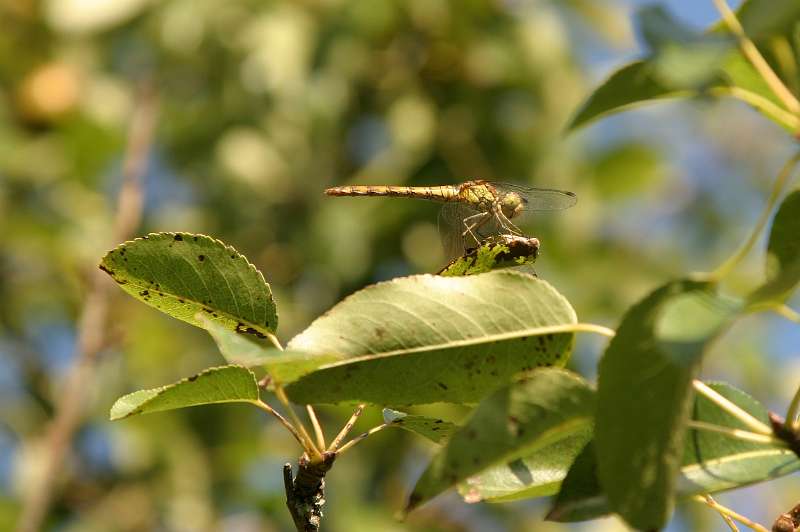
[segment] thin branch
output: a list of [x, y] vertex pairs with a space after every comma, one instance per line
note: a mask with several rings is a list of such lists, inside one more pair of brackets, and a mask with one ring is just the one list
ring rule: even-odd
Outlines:
[[691, 429], [720, 433], [736, 439], [758, 443], [765, 443], [783, 447], [787, 447], [785, 442], [773, 436], [769, 436], [739, 429], [717, 425], [710, 423], [694, 420], [690, 420], [687, 425]]
[[276, 386], [275, 391], [276, 396], [287, 409], [294, 425], [301, 437], [304, 449], [309, 455], [322, 460], [322, 455], [321, 450], [317, 448], [310, 436], [304, 425], [295, 412], [293, 406], [289, 401], [282, 387]]
[[696, 391], [716, 404], [726, 412], [740, 421], [755, 433], [770, 436], [774, 435], [772, 429], [768, 426], [760, 421], [714, 390], [698, 380], [694, 380], [693, 385]]
[[[16, 530], [20, 532], [34, 532], [40, 530], [50, 508], [54, 493], [54, 486], [72, 442], [73, 436], [82, 418], [86, 392], [94, 374], [96, 360], [99, 354], [108, 344], [107, 318], [112, 284], [104, 273], [94, 267], [79, 323], [74, 362], [66, 379], [63, 390], [58, 397], [55, 416], [48, 430], [47, 441], [47, 450], [43, 456], [44, 464], [40, 475], [33, 479], [24, 499], [21, 514]], [[114, 242], [128, 240], [140, 223], [142, 207], [142, 196], [141, 178], [145, 171], [155, 130], [157, 107], [155, 93], [144, 84], [140, 91], [128, 131], [128, 138], [122, 170], [122, 182], [117, 201], [116, 218], [114, 222], [113, 237]]]
[[363, 433], [349, 441], [335, 452], [340, 455], [353, 446], [362, 441], [371, 435], [380, 431], [387, 427], [391, 426], [391, 424], [384, 423], [384, 424], [375, 427], [364, 433]]
[[770, 310], [790, 321], [800, 324], [800, 313], [799, 313], [787, 305], [785, 304], [781, 304], [770, 307]]
[[327, 451], [336, 452], [341, 443], [350, 431], [363, 411], [366, 405], [364, 404], [359, 404], [351, 417], [332, 442]]
[[697, 495], [692, 497], [692, 499], [699, 502], [707, 505], [723, 515], [726, 515], [733, 519], [758, 532], [770, 532], [765, 527], [734, 511], [720, 504], [710, 497]]
[[738, 87], [730, 86], [722, 86], [709, 89], [710, 94], [721, 96], [729, 96], [746, 103], [783, 124], [788, 128], [792, 130], [797, 130], [800, 126], [800, 118], [774, 103], [773, 101], [758, 94]]
[[[733, 532], [739, 532], [739, 530], [732, 518], [726, 514], [722, 512], [718, 512], [720, 516], [725, 522], [731, 530]], [[717, 503], [710, 495], [706, 494], [704, 498], [707, 504], [716, 510], [716, 509], [713, 505]]]
[[787, 411], [786, 419], [786, 423], [791, 430], [797, 432], [800, 428], [800, 423], [798, 423], [798, 413], [800, 413], [800, 387], [798, 387]]
[[718, 280], [727, 276], [750, 251], [755, 244], [768, 221], [772, 212], [773, 208], [778, 201], [795, 167], [800, 159], [800, 151], [790, 158], [780, 171], [773, 184], [767, 203], [761, 213], [755, 227], [749, 237], [740, 248], [728, 259], [713, 272], [709, 276], [711, 279]]
[[317, 445], [320, 449], [325, 449], [326, 447], [324, 435], [318, 418], [315, 411], [311, 405], [307, 405], [306, 407], [308, 415], [310, 419], [315, 433]]
[[293, 436], [300, 444], [305, 449], [303, 438], [301, 436], [292, 424], [283, 416], [269, 405], [261, 400], [253, 401], [253, 404], [276, 418]]
[[789, 111], [795, 114], [800, 113], [800, 102], [792, 93], [772, 69], [753, 43], [746, 35], [744, 29], [728, 5], [726, 0], [713, 0], [723, 19], [730, 30], [737, 38], [742, 51], [773, 92]]

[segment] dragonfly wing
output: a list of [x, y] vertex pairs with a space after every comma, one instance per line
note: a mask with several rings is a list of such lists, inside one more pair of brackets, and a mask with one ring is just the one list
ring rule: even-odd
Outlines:
[[511, 191], [519, 194], [526, 202], [525, 211], [535, 212], [561, 210], [566, 209], [575, 205], [577, 201], [577, 196], [572, 192], [562, 190], [532, 187], [510, 183], [492, 183], [502, 195]]
[[[466, 229], [464, 222], [467, 218], [480, 214], [481, 211], [475, 209], [467, 204], [456, 202], [449, 202], [444, 204], [439, 213], [438, 223], [440, 236], [445, 253], [448, 259], [456, 258], [464, 254], [465, 250], [476, 245], [476, 241], [471, 235], [462, 235]], [[485, 237], [483, 227], [473, 231], [479, 240]], [[479, 221], [476, 218], [472, 221]]]

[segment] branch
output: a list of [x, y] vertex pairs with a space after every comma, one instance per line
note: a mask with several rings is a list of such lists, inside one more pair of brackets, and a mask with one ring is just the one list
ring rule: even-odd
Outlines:
[[[41, 529], [52, 502], [55, 482], [82, 416], [86, 392], [93, 377], [97, 356], [107, 344], [108, 337], [107, 324], [111, 283], [105, 274], [94, 268], [78, 327], [78, 336], [75, 356], [64, 386], [56, 404], [56, 412], [47, 436], [47, 448], [41, 473], [33, 480], [24, 498], [20, 519], [17, 525], [17, 532], [35, 532]], [[114, 224], [113, 238], [115, 242], [127, 240], [139, 224], [142, 208], [142, 196], [141, 177], [145, 171], [154, 133], [157, 111], [156, 96], [148, 86], [143, 85], [130, 124], [122, 171], [123, 177], [117, 203], [117, 214]]]

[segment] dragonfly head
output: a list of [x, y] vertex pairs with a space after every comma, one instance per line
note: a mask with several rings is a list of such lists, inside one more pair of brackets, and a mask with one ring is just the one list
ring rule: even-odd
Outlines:
[[500, 201], [500, 206], [503, 213], [509, 219], [513, 218], [521, 214], [524, 209], [527, 202], [521, 195], [515, 192], [507, 192]]

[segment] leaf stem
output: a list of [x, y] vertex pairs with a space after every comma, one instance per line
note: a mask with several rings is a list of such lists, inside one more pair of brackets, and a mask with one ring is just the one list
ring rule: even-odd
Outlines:
[[363, 433], [347, 442], [347, 443], [337, 450], [337, 455], [341, 454], [353, 446], [362, 441], [371, 435], [380, 431], [387, 427], [391, 426], [391, 424], [384, 423], [373, 428], [368, 431]]
[[800, 313], [799, 313], [787, 305], [785, 304], [778, 304], [770, 307], [770, 311], [771, 310], [780, 316], [790, 321], [800, 324]]
[[323, 432], [318, 418], [315, 411], [311, 405], [306, 405], [307, 412], [312, 424], [315, 433], [317, 445], [319, 449], [325, 449], [326, 446]]
[[306, 429], [304, 425], [297, 415], [287, 397], [282, 387], [276, 386], [275, 389], [275, 394], [281, 402], [287, 409], [294, 425], [302, 438], [303, 449], [315, 458], [321, 460], [322, 458], [321, 450], [317, 448]]
[[766, 204], [750, 236], [736, 252], [714, 271], [709, 276], [709, 280], [719, 280], [727, 276], [749, 252], [755, 244], [767, 222], [774, 207], [781, 195], [785, 186], [789, 179], [794, 168], [800, 159], [800, 151], [791, 157], [784, 165], [775, 180], [772, 187]]
[[795, 114], [800, 113], [800, 102], [792, 93], [772, 69], [752, 41], [746, 35], [744, 29], [734, 13], [728, 5], [726, 0], [713, 0], [725, 23], [738, 40], [743, 53], [762, 77], [773, 92], [789, 111]]
[[259, 399], [259, 400], [253, 402], [254, 405], [277, 418], [280, 423], [290, 432], [305, 450], [306, 446], [302, 437], [291, 423], [287, 419], [265, 402]]
[[758, 443], [763, 443], [786, 447], [786, 442], [775, 437], [752, 432], [695, 420], [690, 420], [687, 425], [691, 429], [720, 433], [736, 439]]
[[[733, 520], [730, 516], [722, 512], [718, 512], [720, 516], [725, 522], [728, 526], [732, 532], [739, 532], [739, 529]], [[713, 506], [716, 502], [709, 494], [705, 494], [703, 497], [706, 503]]]
[[798, 387], [787, 411], [786, 418], [786, 424], [789, 429], [796, 432], [800, 429], [800, 422], [798, 422], [798, 413], [800, 413], [800, 387]]
[[773, 432], [771, 428], [751, 415], [729, 400], [699, 380], [695, 379], [692, 384], [696, 391], [720, 407], [726, 412], [740, 421], [754, 432], [761, 435], [772, 436]]
[[758, 532], [769, 532], [767, 528], [732, 510], [720, 504], [706, 494], [705, 496], [697, 495], [692, 497], [693, 500], [707, 505], [721, 514], [729, 517]]
[[364, 404], [359, 404], [350, 418], [333, 441], [328, 449], [331, 452], [336, 452], [341, 443], [350, 431], [363, 411], [366, 405]]
[[744, 102], [770, 116], [784, 125], [788, 128], [794, 131], [800, 128], [800, 118], [777, 105], [772, 101], [758, 94], [739, 87], [729, 86], [713, 87], [708, 91], [712, 94], [720, 96], [729, 96]]

